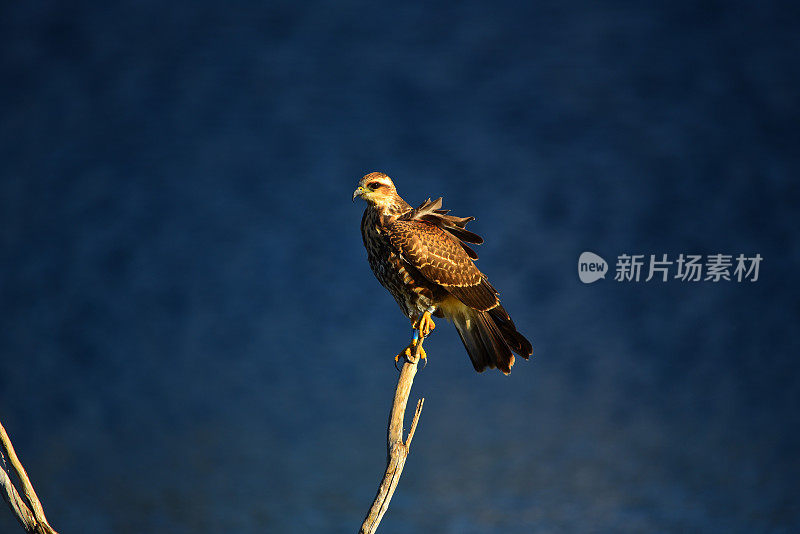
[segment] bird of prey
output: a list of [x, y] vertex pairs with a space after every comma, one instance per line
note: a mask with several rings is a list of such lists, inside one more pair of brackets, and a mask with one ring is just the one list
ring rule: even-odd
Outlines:
[[[385, 173], [373, 172], [362, 177], [353, 195], [353, 202], [358, 196], [367, 202], [361, 225], [362, 236], [371, 268], [379, 281], [393, 296], [406, 316], [410, 319], [415, 333], [414, 340], [397, 358], [410, 356], [416, 344], [417, 334], [424, 337], [436, 326], [430, 316], [444, 317], [453, 322], [477, 372], [488, 368], [496, 368], [508, 375], [515, 360], [514, 353], [526, 359], [533, 353], [531, 343], [517, 331], [514, 323], [499, 301], [498, 292], [474, 263], [478, 256], [468, 244], [482, 244], [483, 238], [464, 228], [474, 217], [459, 218], [448, 214], [449, 210], [441, 209], [442, 199], [428, 200], [414, 209], [399, 196], [391, 179]], [[423, 359], [426, 354], [419, 348]]]

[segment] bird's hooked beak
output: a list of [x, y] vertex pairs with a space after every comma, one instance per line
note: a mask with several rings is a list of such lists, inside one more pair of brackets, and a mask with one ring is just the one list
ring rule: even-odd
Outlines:
[[352, 201], [354, 202], [356, 198], [361, 196], [364, 191], [364, 189], [360, 186], [353, 192]]

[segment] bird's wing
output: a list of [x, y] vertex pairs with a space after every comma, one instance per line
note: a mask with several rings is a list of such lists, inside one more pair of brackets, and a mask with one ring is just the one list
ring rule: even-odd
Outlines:
[[424, 221], [416, 220], [397, 220], [386, 226], [387, 234], [392, 244], [400, 253], [404, 260], [420, 271], [426, 279], [442, 286], [467, 306], [485, 312], [495, 307], [499, 303], [496, 291], [472, 261], [459, 240], [438, 226]]
[[483, 244], [483, 239], [478, 235], [466, 229], [466, 224], [474, 220], [474, 217], [459, 217], [448, 215], [450, 210], [441, 209], [442, 205], [442, 197], [434, 201], [428, 199], [415, 209], [411, 209], [407, 211], [398, 218], [401, 220], [418, 220], [428, 222], [444, 230], [452, 235], [459, 240], [462, 247], [472, 260], [478, 259], [477, 253], [466, 243], [477, 244]]

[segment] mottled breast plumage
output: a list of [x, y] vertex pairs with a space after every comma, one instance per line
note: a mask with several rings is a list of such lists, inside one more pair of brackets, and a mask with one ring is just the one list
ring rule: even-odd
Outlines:
[[368, 208], [362, 219], [362, 237], [368, 253], [368, 261], [377, 279], [393, 296], [407, 317], [413, 318], [432, 307], [435, 298], [444, 291], [439, 290], [432, 284], [412, 265], [405, 260], [399, 250], [392, 244], [390, 227], [384, 225], [382, 215]]

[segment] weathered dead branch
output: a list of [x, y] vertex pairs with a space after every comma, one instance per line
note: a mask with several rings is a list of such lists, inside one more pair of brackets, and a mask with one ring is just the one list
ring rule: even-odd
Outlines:
[[425, 337], [421, 337], [416, 347], [415, 352], [410, 361], [405, 362], [400, 372], [389, 419], [387, 434], [387, 464], [383, 478], [373, 503], [360, 529], [359, 534], [372, 534], [376, 531], [381, 520], [388, 508], [391, 499], [396, 488], [403, 470], [417, 426], [424, 401], [424, 397], [418, 400], [406, 441], [403, 440], [403, 428], [405, 412], [410, 392], [417, 369], [417, 364], [419, 360], [419, 352]]
[[0, 462], [0, 488], [2, 488], [3, 497], [26, 532], [40, 534], [58, 534], [50, 525], [46, 518], [40, 501], [21, 462], [18, 458], [10, 439], [1, 422], [0, 424], [0, 461], [7, 457], [22, 488], [22, 496], [11, 481], [5, 461]]

